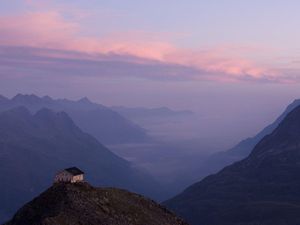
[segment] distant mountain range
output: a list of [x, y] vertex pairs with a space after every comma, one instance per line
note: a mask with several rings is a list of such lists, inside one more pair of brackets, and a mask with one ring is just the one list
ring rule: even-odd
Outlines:
[[[201, 181], [189, 187], [182, 193], [165, 203], [168, 207], [176, 212], [192, 224], [199, 225], [281, 225], [285, 224], [290, 225], [300, 224], [300, 118], [300, 105], [290, 112], [285, 117], [274, 131], [264, 137], [255, 147], [249, 156], [245, 159], [225, 168], [218, 173], [207, 177]], [[296, 100], [291, 107], [299, 103]]]
[[62, 183], [55, 184], [36, 198], [27, 204], [18, 211], [11, 221], [4, 225], [105, 225], [180, 225], [189, 225], [166, 209], [153, 201], [142, 196], [125, 191], [113, 188], [94, 188], [87, 183], [67, 184]]
[[19, 94], [10, 99], [0, 95], [0, 111], [2, 111], [20, 106], [24, 106], [34, 113], [43, 108], [48, 108], [55, 111], [63, 111], [67, 113], [82, 130], [89, 133], [98, 139], [101, 143], [108, 144], [135, 143], [145, 142], [149, 140], [145, 129], [142, 128], [117, 112], [105, 106], [91, 102], [88, 98], [83, 98], [77, 101], [73, 101], [65, 99], [60, 99], [56, 100], [49, 97], [50, 96], [40, 97], [33, 95], [25, 95]]
[[[4, 219], [11, 215], [23, 204], [35, 196], [51, 184], [54, 174], [60, 169], [73, 166], [78, 166], [86, 172], [86, 179], [95, 185], [119, 187], [143, 194], [157, 199], [163, 192], [162, 188], [157, 184], [153, 178], [137, 169], [127, 161], [114, 154], [93, 137], [80, 129], [65, 112], [54, 112], [48, 109], [42, 109], [33, 114], [26, 107], [17, 107], [0, 113], [0, 178], [1, 182], [0, 189], [0, 219]], [[42, 99], [32, 97], [32, 107], [37, 105], [36, 100], [44, 102], [47, 98]], [[26, 96], [26, 104], [29, 104], [28, 96]], [[74, 103], [70, 103], [71, 108]], [[18, 97], [19, 101], [22, 99]], [[53, 101], [49, 99], [50, 103]]]
[[125, 117], [129, 119], [135, 120], [136, 119], [154, 117], [152, 118], [158, 117], [156, 118], [172, 117], [185, 116], [189, 116], [193, 115], [193, 111], [183, 110], [173, 110], [167, 107], [152, 108], [138, 107], [133, 108], [121, 106], [115, 106], [111, 107], [111, 109], [119, 113]]

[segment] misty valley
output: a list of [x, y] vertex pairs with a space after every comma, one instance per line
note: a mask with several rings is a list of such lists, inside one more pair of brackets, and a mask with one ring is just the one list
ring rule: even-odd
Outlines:
[[[247, 224], [264, 223], [281, 224], [285, 221], [297, 221], [297, 211], [298, 181], [298, 142], [300, 134], [300, 101], [296, 100], [271, 124], [254, 136], [243, 140], [230, 149], [212, 153], [196, 151], [201, 145], [201, 140], [179, 138], [179, 134], [172, 131], [188, 124], [197, 117], [191, 111], [176, 111], [166, 108], [149, 109], [143, 108], [109, 107], [92, 102], [85, 97], [77, 101], [32, 95], [18, 94], [10, 99], [1, 95], [0, 102], [0, 134], [1, 146], [0, 163], [2, 184], [0, 188], [1, 204], [1, 222], [7, 221], [23, 205], [51, 186], [54, 174], [61, 169], [75, 165], [85, 171], [87, 182], [97, 187], [112, 187], [125, 189], [142, 195], [160, 202], [191, 224]], [[20, 218], [32, 216], [32, 220], [38, 220], [42, 215], [25, 214]], [[268, 216], [271, 212], [278, 211], [278, 217]], [[15, 215], [16, 222], [6, 224], [21, 224]], [[286, 220], [280, 217], [286, 215], [290, 215]], [[167, 126], [171, 130], [168, 136]]]
[[300, 0], [261, 0], [241, 1], [219, 0], [137, 0], [1, 0], [0, 5], [0, 225], [300, 225], [300, 57], [299, 44]]

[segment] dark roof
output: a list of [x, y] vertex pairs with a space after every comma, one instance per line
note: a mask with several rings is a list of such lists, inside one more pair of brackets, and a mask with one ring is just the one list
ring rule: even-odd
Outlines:
[[75, 176], [80, 175], [85, 173], [76, 167], [70, 167], [72, 168], [68, 168], [64, 170], [70, 173]]

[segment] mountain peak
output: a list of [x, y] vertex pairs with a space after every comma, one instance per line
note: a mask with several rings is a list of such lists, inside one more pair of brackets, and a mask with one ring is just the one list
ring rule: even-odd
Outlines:
[[87, 183], [59, 183], [55, 184], [35, 199], [27, 204], [18, 211], [11, 221], [6, 224], [7, 225], [40, 224], [48, 224], [47, 221], [51, 221], [51, 224], [70, 225], [68, 224], [76, 225], [83, 224], [96, 225], [100, 224], [113, 225], [117, 224], [128, 225], [141, 225], [139, 224], [156, 225], [158, 224], [163, 225], [187, 225], [186, 223], [167, 210], [163, 207], [153, 201], [136, 194], [131, 193], [126, 191], [113, 188], [95, 188]]
[[283, 132], [287, 132], [295, 134], [300, 135], [300, 106], [298, 106], [292, 110], [285, 118], [275, 131], [277, 131], [274, 133]]
[[47, 95], [45, 96], [43, 96], [42, 99], [49, 102], [52, 101], [53, 101], [53, 99]]
[[20, 93], [16, 94], [13, 98], [13, 99], [17, 99], [30, 98], [39, 98], [39, 97], [33, 94], [23, 94]]
[[33, 94], [27, 95], [29, 94], [19, 94], [21, 93], [18, 94], [12, 98], [12, 101], [25, 104], [26, 103], [31, 104], [38, 103], [42, 101], [42, 99], [37, 96]]
[[266, 156], [281, 153], [284, 151], [291, 151], [300, 146], [300, 105], [287, 114], [287, 115], [284, 119], [279, 125], [273, 132], [262, 139], [255, 147], [250, 155], [252, 157], [257, 157], [261, 158], [262, 156]]
[[64, 127], [68, 127], [71, 128], [76, 127], [76, 126], [72, 120], [68, 115], [68, 114], [62, 111], [60, 112], [55, 112], [48, 108], [43, 108], [36, 112], [36, 113], [34, 116], [38, 119], [39, 119], [43, 122], [48, 122], [52, 123], [52, 126], [58, 123], [62, 124], [60, 125], [64, 124], [63, 128]]
[[78, 102], [83, 103], [91, 103], [91, 101], [86, 97], [84, 97], [80, 99], [79, 98]]
[[41, 116], [45, 117], [44, 116], [50, 117], [54, 117], [58, 114], [57, 113], [48, 108], [43, 108], [39, 110], [38, 110], [35, 115], [35, 116], [39, 117]]

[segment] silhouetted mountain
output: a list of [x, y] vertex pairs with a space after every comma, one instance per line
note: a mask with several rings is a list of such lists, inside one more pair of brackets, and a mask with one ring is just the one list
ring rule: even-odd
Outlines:
[[95, 188], [86, 183], [76, 183], [74, 184], [64, 183], [55, 184], [39, 196], [27, 204], [18, 211], [11, 221], [4, 225], [80, 225], [84, 224], [89, 225], [139, 225], [143, 224], [152, 225], [188, 225], [184, 221], [180, 219], [160, 205], [151, 200], [139, 195], [122, 190], [111, 188]]
[[155, 117], [166, 117], [185, 116], [189, 116], [193, 115], [193, 112], [186, 110], [175, 111], [166, 107], [154, 108], [148, 108], [140, 107], [132, 108], [121, 106], [114, 106], [110, 108], [119, 113], [125, 117], [132, 120], [140, 118]]
[[18, 94], [10, 100], [5, 98], [0, 98], [0, 111], [1, 111], [20, 106], [25, 106], [33, 113], [45, 107], [55, 111], [65, 111], [82, 130], [91, 134], [104, 144], [136, 143], [149, 140], [145, 130], [109, 108], [99, 104], [93, 103], [86, 98], [83, 98], [78, 101], [72, 101], [65, 99], [54, 100], [48, 96], [41, 97], [41, 98], [35, 95], [26, 95]]
[[[42, 109], [33, 115], [24, 107], [19, 107], [0, 113], [0, 178], [1, 182], [0, 189], [0, 220], [11, 215], [22, 205], [50, 185], [57, 170], [67, 167], [77, 165], [87, 172], [87, 180], [96, 185], [120, 187], [128, 189], [154, 198], [160, 196], [163, 192], [159, 186], [151, 177], [135, 168], [130, 163], [114, 154], [101, 144], [94, 138], [88, 134], [83, 132], [77, 127], [66, 113], [62, 112], [54, 112], [48, 109]], [[36, 97], [31, 100], [36, 101]]]
[[260, 140], [265, 136], [273, 132], [280, 123], [286, 116], [290, 112], [298, 106], [300, 105], [300, 99], [290, 104], [286, 109], [273, 123], [266, 127], [256, 135], [254, 137], [248, 138], [242, 141], [232, 148], [226, 151], [216, 153], [211, 156], [197, 169], [198, 173], [198, 179], [219, 171], [224, 167], [242, 159], [243, 159], [249, 155], [251, 151]]
[[169, 208], [186, 218], [191, 224], [204, 225], [284, 225], [282, 224], [293, 225], [300, 224], [300, 118], [300, 107], [297, 107], [289, 113], [286, 117], [272, 133], [264, 137], [255, 147], [250, 155], [245, 159], [225, 168], [217, 174], [209, 176], [201, 181], [191, 186], [182, 193], [174, 198], [166, 202]]

